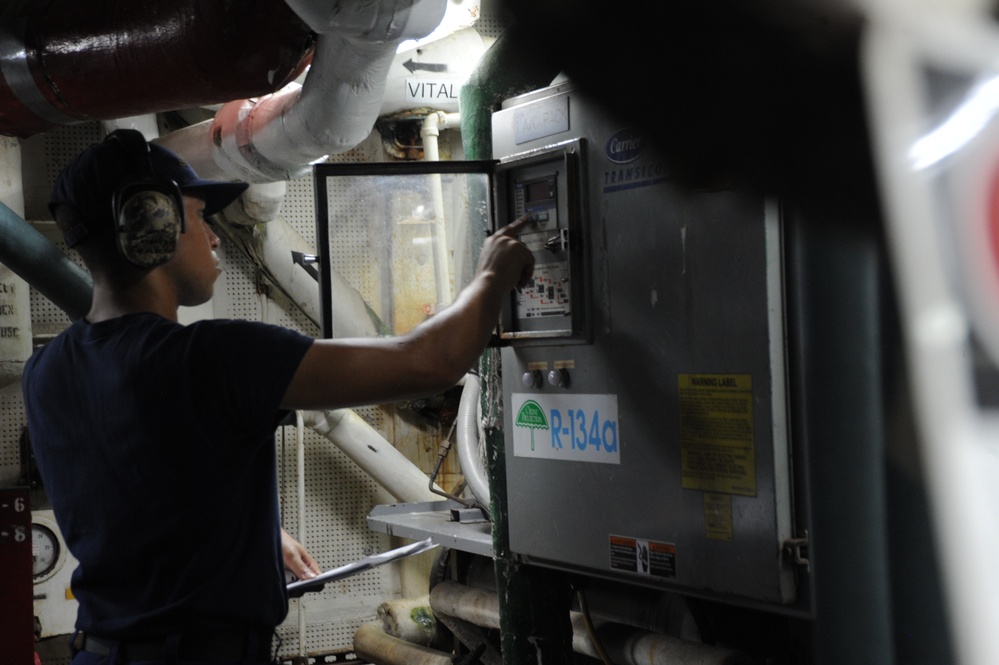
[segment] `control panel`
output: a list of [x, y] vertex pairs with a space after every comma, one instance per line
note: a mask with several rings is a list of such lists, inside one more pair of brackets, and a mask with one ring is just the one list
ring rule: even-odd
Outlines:
[[584, 139], [577, 139], [502, 159], [494, 177], [497, 218], [502, 223], [526, 216], [530, 222], [520, 236], [535, 256], [535, 271], [527, 286], [517, 291], [503, 309], [500, 326], [500, 337], [513, 345], [536, 344], [557, 338], [561, 343], [586, 342], [590, 339], [588, 310], [586, 256], [587, 234], [583, 172]]
[[526, 215], [530, 222], [520, 236], [535, 254], [536, 268], [530, 286], [511, 297], [501, 319], [503, 416], [510, 550], [524, 562], [642, 585], [782, 606], [797, 603], [796, 570], [780, 552], [793, 534], [785, 385], [782, 241], [779, 207], [758, 193], [734, 185], [693, 192], [680, 184], [669, 157], [640, 131], [602, 113], [569, 85], [529, 93], [508, 101], [493, 116], [493, 157], [499, 160], [494, 187], [497, 226]]

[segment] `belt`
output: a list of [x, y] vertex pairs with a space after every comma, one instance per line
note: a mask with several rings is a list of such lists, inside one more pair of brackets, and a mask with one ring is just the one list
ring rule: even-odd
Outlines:
[[89, 635], [81, 635], [81, 650], [99, 655], [108, 656], [117, 645], [119, 657], [129, 660], [164, 661], [172, 654], [175, 659], [187, 661], [215, 661], [265, 663], [271, 662], [271, 646], [272, 632], [249, 633], [220, 631], [208, 633], [183, 633], [177, 636], [152, 640], [107, 639]]

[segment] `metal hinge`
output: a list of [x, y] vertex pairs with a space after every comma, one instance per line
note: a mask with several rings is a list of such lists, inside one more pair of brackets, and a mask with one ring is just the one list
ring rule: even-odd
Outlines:
[[804, 569], [805, 572], [810, 572], [810, 562], [808, 558], [808, 548], [809, 546], [808, 533], [806, 530], [801, 538], [790, 538], [784, 541], [782, 548], [783, 555], [794, 565]]

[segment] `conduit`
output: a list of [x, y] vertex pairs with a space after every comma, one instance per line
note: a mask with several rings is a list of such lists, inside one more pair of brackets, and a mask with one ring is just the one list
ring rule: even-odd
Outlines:
[[460, 468], [470, 491], [482, 505], [488, 508], [490, 504], [490, 491], [480, 444], [481, 439], [479, 427], [480, 393], [478, 376], [469, 373], [465, 379], [457, 416], [456, 442]]
[[435, 501], [440, 499], [428, 488], [427, 475], [407, 458], [356, 413], [348, 409], [325, 411], [303, 411], [304, 424], [333, 443], [400, 502], [416, 502]]
[[[437, 307], [442, 308], [453, 300], [451, 276], [447, 259], [449, 255], [441, 176], [437, 174], [430, 174], [430, 189], [432, 194], [434, 217], [432, 230], [434, 269], [436, 287]], [[441, 130], [450, 127], [459, 127], [460, 114], [436, 111], [427, 115], [422, 123], [421, 132], [424, 150], [424, 161], [433, 162], [439, 161], [439, 146], [438, 141]]]
[[313, 42], [312, 31], [285, 3], [278, 0], [241, 0], [234, 9], [234, 3], [193, 0], [94, 0], [84, 3], [73, 0], [52, 0], [48, 2], [7, 2], [0, 16], [0, 133], [25, 137], [63, 125], [207, 105], [272, 93], [294, 80], [307, 64]]

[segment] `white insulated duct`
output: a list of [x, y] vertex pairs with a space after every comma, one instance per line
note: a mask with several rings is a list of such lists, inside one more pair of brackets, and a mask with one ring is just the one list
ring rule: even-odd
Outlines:
[[203, 178], [238, 179], [253, 183], [287, 180], [299, 176], [312, 163], [327, 156], [350, 150], [368, 136], [381, 110], [388, 72], [400, 42], [427, 35], [442, 20], [447, 0], [401, 0], [373, 3], [366, 0], [347, 2], [291, 2], [287, 3], [319, 34], [311, 67], [302, 85], [290, 84], [273, 95], [225, 103], [213, 120], [186, 128], [161, 139], [160, 143], [185, 158]]
[[423, 37], [431, 33], [440, 23], [446, 8], [446, 0], [404, 0], [373, 2], [369, 0], [300, 0], [286, 0], [286, 4], [313, 30], [321, 35], [334, 33], [363, 38], [367, 41], [399, 43], [404, 40]]
[[[267, 268], [270, 274], [282, 289], [309, 318], [316, 322], [320, 321], [318, 283], [304, 268], [293, 261], [293, 253], [314, 254], [312, 246], [285, 220], [278, 218], [256, 230], [255, 239], [260, 243], [261, 261]], [[333, 337], [338, 338], [370, 337], [376, 336], [378, 332], [361, 295], [336, 271], [331, 272]]]
[[[30, 294], [27, 282], [6, 266], [0, 263], [0, 389], [20, 380], [24, 365], [32, 351], [32, 332], [30, 312]], [[12, 211], [23, 218], [24, 204], [21, 173], [21, 156], [20, 145], [17, 139], [0, 136], [0, 200]]]
[[336, 445], [353, 461], [400, 502], [420, 502], [441, 500], [440, 496], [431, 491], [428, 476], [424, 473], [356, 413], [349, 409], [340, 409], [325, 411], [302, 411], [304, 424]]
[[142, 133], [147, 141], [152, 141], [160, 136], [156, 114], [143, 114], [145, 115], [130, 116], [109, 120], [102, 121], [101, 123], [105, 133], [108, 134], [118, 129], [134, 129]]

